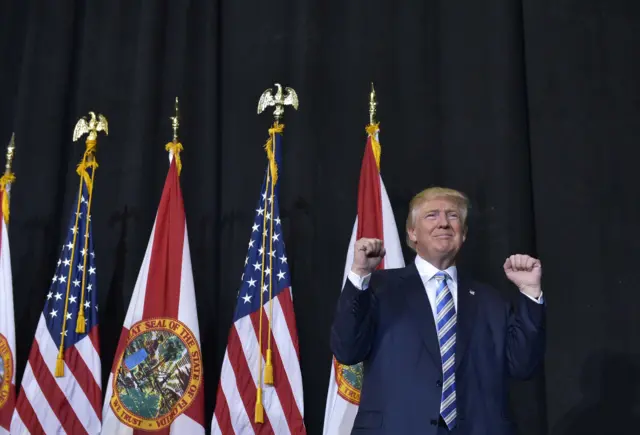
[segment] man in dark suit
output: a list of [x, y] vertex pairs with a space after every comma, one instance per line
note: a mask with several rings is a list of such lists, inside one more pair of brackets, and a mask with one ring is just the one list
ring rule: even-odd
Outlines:
[[468, 200], [464, 194], [447, 188], [430, 188], [416, 195], [411, 202], [406, 228], [408, 244], [418, 253], [414, 263], [402, 269], [376, 270], [386, 252], [381, 240], [363, 238], [357, 241], [351, 272], [339, 299], [331, 334], [331, 348], [339, 363], [350, 365], [364, 361], [364, 376], [359, 409], [354, 423], [353, 434], [400, 435], [424, 434], [429, 435], [511, 435], [516, 431], [507, 414], [507, 377], [528, 378], [543, 358], [545, 342], [544, 326], [545, 308], [541, 288], [541, 262], [529, 256], [519, 254], [508, 257], [503, 266], [506, 276], [520, 291], [515, 308], [503, 300], [494, 288], [474, 281], [455, 266], [456, 257], [466, 237]]

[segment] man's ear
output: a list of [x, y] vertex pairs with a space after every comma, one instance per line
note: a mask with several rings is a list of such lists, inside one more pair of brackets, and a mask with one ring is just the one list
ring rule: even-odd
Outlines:
[[415, 230], [415, 228], [407, 228], [407, 234], [410, 240], [414, 243], [418, 242], [417, 241], [417, 238]]

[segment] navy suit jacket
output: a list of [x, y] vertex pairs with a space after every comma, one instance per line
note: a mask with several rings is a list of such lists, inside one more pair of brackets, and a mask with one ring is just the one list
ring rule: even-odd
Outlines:
[[[410, 435], [415, 434], [436, 435], [442, 389], [442, 367], [438, 340], [430, 303], [416, 266], [412, 264], [404, 268], [377, 271], [373, 273], [367, 291], [358, 290], [348, 279], [339, 299], [331, 333], [331, 350], [340, 363], [350, 365], [363, 362], [364, 374], [359, 410], [356, 416], [352, 433], [362, 435]], [[456, 365], [457, 435], [512, 435], [516, 429], [509, 417], [507, 400], [508, 376], [525, 379], [531, 375], [543, 357], [545, 342], [545, 307], [520, 294], [515, 307], [503, 300], [495, 288], [469, 280], [459, 272], [458, 283]]]

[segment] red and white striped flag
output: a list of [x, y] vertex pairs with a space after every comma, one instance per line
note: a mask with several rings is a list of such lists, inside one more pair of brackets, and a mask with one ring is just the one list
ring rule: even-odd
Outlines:
[[2, 205], [2, 212], [0, 242], [0, 434], [8, 434], [15, 405], [15, 332], [12, 275], [9, 241], [7, 226], [9, 218], [9, 195], [11, 184], [14, 178], [12, 172], [8, 171], [0, 180], [0, 201]]
[[[378, 268], [387, 269], [404, 267], [404, 260], [393, 211], [379, 171], [380, 163], [380, 145], [378, 141], [379, 124], [370, 124], [367, 128], [368, 138], [361, 168], [358, 195], [358, 212], [349, 244], [343, 278], [344, 286], [353, 261], [355, 241], [363, 237], [380, 239], [384, 241], [386, 255]], [[337, 362], [334, 357], [332, 366], [325, 412], [323, 435], [347, 435], [351, 433], [354, 421], [359, 405], [363, 374], [362, 363], [352, 366], [345, 366]]]
[[204, 394], [202, 357], [192, 269], [183, 201], [179, 180], [180, 161], [178, 151], [182, 148], [179, 143], [170, 143], [172, 158], [153, 228], [127, 313], [106, 391], [103, 413], [103, 435], [117, 435], [146, 433], [163, 434], [204, 434]]
[[70, 213], [70, 218], [66, 236], [38, 324], [23, 377], [10, 430], [11, 434], [59, 434], [100, 434], [102, 397], [101, 384], [101, 363], [99, 351], [97, 275], [91, 223], [91, 206], [96, 164], [94, 159], [95, 141], [87, 140], [87, 150], [79, 167], [80, 187]]
[[271, 137], [265, 146], [269, 159], [253, 221], [243, 275], [238, 293], [234, 317], [222, 366], [212, 425], [212, 435], [247, 435], [260, 434], [271, 435], [306, 434], [303, 418], [304, 414], [302, 380], [299, 362], [298, 338], [293, 303], [290, 277], [279, 210], [278, 191], [278, 169], [280, 165], [283, 124], [276, 124], [270, 131]]

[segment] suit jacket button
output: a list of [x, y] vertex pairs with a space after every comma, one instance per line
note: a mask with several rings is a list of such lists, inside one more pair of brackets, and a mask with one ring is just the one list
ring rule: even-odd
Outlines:
[[442, 383], [439, 379], [436, 383], [437, 388], [438, 387], [442, 387]]
[[431, 419], [430, 422], [431, 425], [436, 426], [438, 424], [438, 420], [434, 419]]

